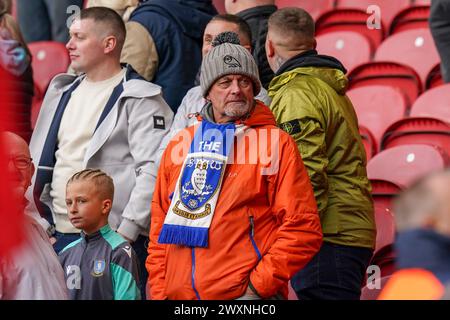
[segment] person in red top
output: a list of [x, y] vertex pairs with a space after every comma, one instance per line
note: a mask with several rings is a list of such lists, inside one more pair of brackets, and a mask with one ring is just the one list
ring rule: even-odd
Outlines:
[[235, 33], [227, 32], [219, 35], [214, 42], [214, 47], [203, 60], [201, 71], [201, 84], [203, 96], [209, 101], [198, 116], [201, 122], [182, 131], [172, 139], [162, 157], [153, 199], [149, 249], [146, 264], [150, 276], [148, 286], [151, 299], [249, 299], [288, 298], [288, 282], [292, 275], [308, 263], [319, 250], [323, 238], [316, 203], [308, 176], [295, 143], [290, 136], [276, 127], [275, 119], [268, 107], [253, 98], [261, 89], [256, 63], [248, 50], [241, 46]]

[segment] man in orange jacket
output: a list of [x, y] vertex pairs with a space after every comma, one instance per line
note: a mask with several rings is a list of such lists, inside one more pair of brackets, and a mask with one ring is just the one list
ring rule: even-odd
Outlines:
[[241, 46], [235, 33], [227, 32], [219, 35], [215, 40], [212, 49], [203, 60], [201, 71], [201, 85], [203, 96], [209, 101], [198, 116], [201, 122], [182, 131], [172, 139], [162, 157], [152, 207], [149, 253], [146, 264], [149, 272], [149, 289], [151, 299], [264, 299], [276, 297], [286, 298], [288, 293], [288, 282], [292, 275], [304, 266], [318, 251], [322, 242], [322, 233], [317, 208], [309, 179], [294, 141], [285, 133], [277, 128], [274, 118], [268, 107], [253, 99], [261, 87], [256, 64], [248, 50]]

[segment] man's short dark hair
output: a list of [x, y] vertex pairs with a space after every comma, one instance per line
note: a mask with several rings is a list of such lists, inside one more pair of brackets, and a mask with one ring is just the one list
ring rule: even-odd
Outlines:
[[252, 43], [252, 37], [251, 30], [248, 24], [245, 20], [238, 16], [230, 14], [220, 14], [215, 16], [214, 16], [211, 21], [222, 21], [232, 23], [238, 26], [239, 32], [242, 35], [247, 38], [250, 44]]
[[293, 8], [289, 7], [287, 8], [283, 8], [278, 10], [271, 15], [268, 22], [269, 26], [275, 28], [280, 34], [285, 35], [289, 37], [293, 36], [297, 38], [313, 39], [315, 34], [315, 25], [314, 20], [308, 12], [303, 9], [299, 8]]
[[80, 16], [80, 20], [87, 19], [91, 19], [98, 23], [102, 23], [106, 25], [111, 34], [115, 36], [118, 44], [118, 48], [121, 50], [125, 41], [126, 34], [126, 30], [125, 25], [120, 15], [113, 10], [109, 8], [103, 7], [92, 7], [81, 10]]

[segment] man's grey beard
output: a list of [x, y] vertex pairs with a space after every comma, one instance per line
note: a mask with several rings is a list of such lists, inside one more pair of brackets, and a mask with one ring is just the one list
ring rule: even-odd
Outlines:
[[224, 110], [224, 114], [229, 117], [234, 119], [238, 119], [248, 115], [250, 112], [252, 108], [252, 103], [245, 103], [246, 108], [233, 106], [233, 107], [226, 106]]

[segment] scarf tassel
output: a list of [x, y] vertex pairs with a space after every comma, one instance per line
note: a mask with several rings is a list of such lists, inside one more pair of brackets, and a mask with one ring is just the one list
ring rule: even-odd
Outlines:
[[201, 247], [206, 248], [208, 245], [208, 232], [209, 228], [193, 227], [184, 226], [168, 224], [164, 224], [162, 228], [159, 236], [158, 243], [163, 244], [172, 244], [183, 245], [191, 247]]

